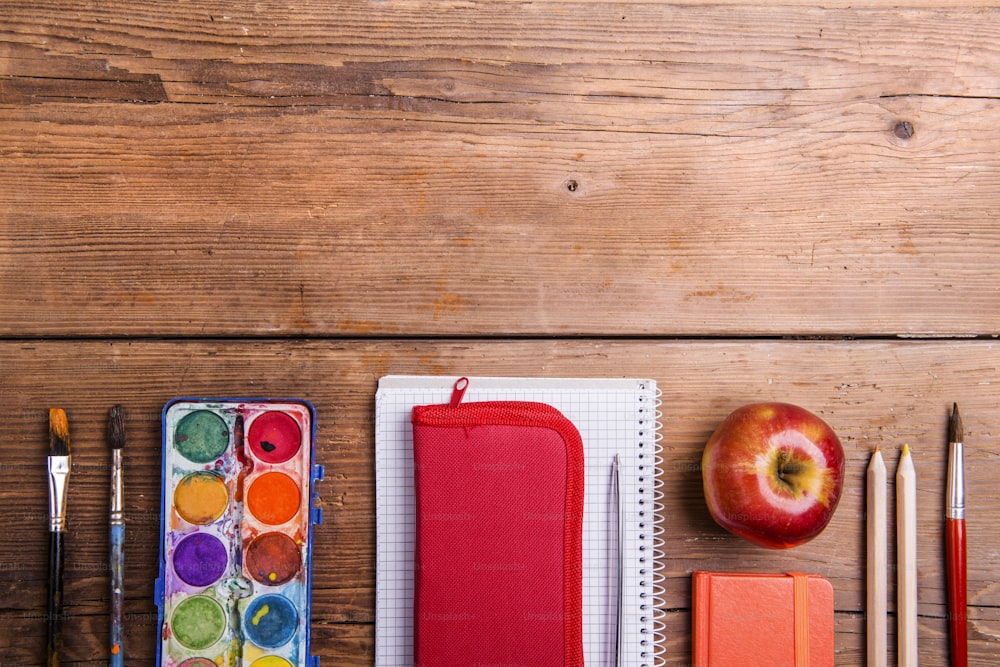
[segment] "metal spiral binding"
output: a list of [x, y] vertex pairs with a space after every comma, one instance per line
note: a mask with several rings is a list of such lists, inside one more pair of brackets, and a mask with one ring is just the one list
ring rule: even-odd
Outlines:
[[663, 455], [662, 436], [662, 410], [662, 392], [657, 386], [655, 394], [654, 418], [655, 422], [653, 503], [654, 517], [652, 536], [653, 550], [653, 569], [651, 601], [653, 610], [652, 625], [653, 644], [656, 648], [652, 663], [658, 667], [666, 664], [665, 651], [666, 632], [664, 618], [666, 614], [665, 591], [665, 577], [663, 570], [665, 553], [664, 526], [664, 500], [662, 473]]
[[[640, 395], [639, 420], [639, 435], [640, 461], [643, 459], [643, 451], [650, 442], [648, 438], [651, 427], [653, 432], [652, 471], [644, 470], [645, 464], [640, 462], [640, 484], [652, 475], [652, 513], [651, 530], [646, 530], [645, 510], [640, 510], [640, 549], [644, 552], [640, 559], [643, 564], [641, 570], [640, 617], [643, 623], [642, 649], [640, 653], [643, 659], [640, 667], [664, 666], [663, 645], [665, 638], [665, 625], [662, 619], [664, 613], [664, 577], [661, 566], [664, 545], [662, 520], [663, 510], [663, 498], [661, 474], [662, 455], [661, 434], [661, 390], [657, 387], [653, 396], [652, 424], [647, 416], [646, 395]], [[650, 387], [642, 382], [639, 389], [644, 392]]]

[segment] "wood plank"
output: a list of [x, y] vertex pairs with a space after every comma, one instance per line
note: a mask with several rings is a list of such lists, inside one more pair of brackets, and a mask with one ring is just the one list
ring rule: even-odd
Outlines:
[[[106, 519], [109, 452], [105, 440], [107, 408], [119, 401], [127, 408], [126, 486], [128, 651], [130, 659], [146, 663], [154, 653], [156, 618], [152, 600], [159, 526], [159, 411], [168, 399], [185, 395], [277, 395], [306, 397], [318, 407], [318, 454], [328, 477], [318, 487], [327, 522], [316, 532], [314, 610], [316, 650], [328, 664], [371, 665], [374, 609], [374, 393], [378, 377], [388, 373], [575, 376], [648, 376], [657, 379], [663, 391], [663, 482], [666, 528], [664, 619], [669, 635], [667, 665], [689, 663], [690, 574], [693, 569], [808, 570], [829, 577], [835, 588], [838, 664], [860, 664], [864, 649], [864, 472], [873, 447], [880, 444], [892, 473], [904, 441], [912, 447], [918, 472], [921, 657], [929, 664], [944, 664], [947, 647], [942, 527], [947, 409], [957, 400], [967, 427], [969, 574], [971, 653], [975, 665], [1000, 662], [1000, 588], [994, 578], [1000, 563], [1000, 539], [989, 523], [1000, 511], [1000, 496], [992, 471], [1000, 450], [1000, 344], [994, 341], [910, 342], [726, 341], [382, 341], [378, 340], [242, 342], [226, 340], [164, 341], [9, 341], [0, 343], [0, 398], [8, 413], [0, 460], [0, 500], [8, 509], [8, 539], [0, 542], [0, 651], [10, 662], [39, 664], [44, 643], [46, 407], [63, 406], [69, 415], [74, 458], [70, 503], [71, 531], [67, 567], [69, 660], [84, 662], [101, 654], [107, 623]], [[849, 467], [843, 500], [829, 528], [813, 542], [787, 551], [763, 550], [728, 534], [713, 524], [702, 501], [699, 467], [701, 447], [724, 416], [742, 403], [768, 399], [793, 401], [822, 415], [842, 437]]]
[[1000, 189], [1000, 43], [996, 8], [834, 7], [564, 3], [480, 3], [433, 11], [420, 4], [235, 8], [204, 2], [79, 8], [59, 3], [13, 3], [0, 33], [0, 152], [7, 166], [0, 176], [0, 336], [370, 335], [880, 335], [935, 336], [995, 334], [1000, 302], [996, 214]]

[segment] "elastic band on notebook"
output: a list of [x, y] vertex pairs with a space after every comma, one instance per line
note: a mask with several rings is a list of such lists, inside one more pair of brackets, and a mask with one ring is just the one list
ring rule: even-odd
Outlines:
[[794, 645], [795, 667], [809, 667], [810, 663], [809, 636], [809, 582], [808, 575], [800, 573], [788, 572], [787, 574], [793, 578]]

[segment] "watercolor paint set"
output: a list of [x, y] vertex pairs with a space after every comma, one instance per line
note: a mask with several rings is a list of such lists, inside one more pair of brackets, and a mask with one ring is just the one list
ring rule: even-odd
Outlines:
[[157, 664], [163, 667], [218, 667], [225, 664], [253, 667], [318, 667], [319, 659], [310, 654], [312, 531], [322, 520], [321, 510], [315, 507], [314, 483], [323, 478], [323, 468], [315, 463], [315, 410], [302, 400], [176, 399], [166, 404], [162, 416], [163, 458], [161, 509], [160, 573], [156, 583], [160, 633]]

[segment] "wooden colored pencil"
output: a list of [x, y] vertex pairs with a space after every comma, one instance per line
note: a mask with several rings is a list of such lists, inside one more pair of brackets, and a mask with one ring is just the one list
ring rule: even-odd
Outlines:
[[867, 603], [866, 608], [867, 630], [867, 666], [872, 667], [887, 667], [887, 519], [887, 490], [886, 469], [880, 449], [876, 447], [867, 470], [866, 488], [867, 500], [866, 508], [867, 520]]
[[917, 539], [916, 475], [909, 446], [904, 445], [896, 475], [898, 599], [897, 607], [898, 641], [898, 667], [916, 667], [918, 663], [917, 647], [918, 633], [917, 567], [916, 559]]

